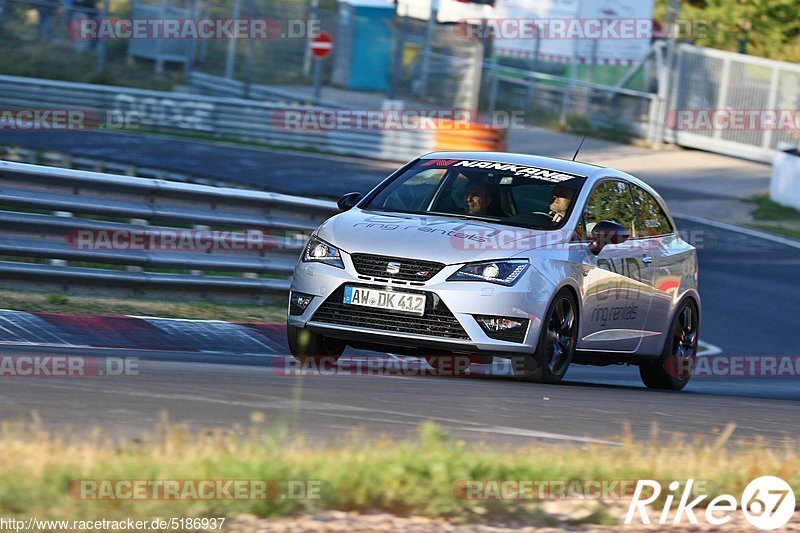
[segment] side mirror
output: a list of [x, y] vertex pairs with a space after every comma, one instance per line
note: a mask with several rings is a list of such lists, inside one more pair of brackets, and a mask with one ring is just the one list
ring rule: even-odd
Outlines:
[[353, 207], [363, 198], [363, 194], [358, 192], [352, 192], [344, 195], [339, 198], [337, 202], [337, 206], [342, 213], [349, 210]]
[[591, 252], [596, 255], [600, 253], [605, 246], [609, 244], [621, 244], [628, 240], [630, 236], [628, 230], [618, 223], [606, 220], [603, 220], [595, 225], [591, 232], [592, 240], [589, 246]]

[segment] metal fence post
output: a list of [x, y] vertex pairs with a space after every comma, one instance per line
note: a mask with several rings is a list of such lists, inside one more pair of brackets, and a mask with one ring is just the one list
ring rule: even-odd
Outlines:
[[[723, 65], [720, 78], [719, 91], [717, 94], [716, 110], [726, 109], [728, 97], [728, 90], [730, 78], [730, 73], [731, 61], [730, 57], [726, 57], [723, 61]], [[717, 139], [721, 139], [722, 129], [720, 128], [714, 128], [713, 137]]]
[[665, 27], [668, 28], [668, 33], [666, 47], [666, 56], [663, 68], [659, 75], [659, 81], [658, 94], [660, 102], [655, 139], [655, 144], [663, 144], [665, 136], [665, 124], [672, 91], [671, 90], [675, 52], [676, 36], [679, 30], [677, 22], [680, 10], [680, 0], [669, 0], [665, 16]]
[[392, 69], [390, 79], [390, 86], [387, 95], [387, 99], [395, 99], [398, 91], [402, 74], [402, 68], [403, 54], [408, 27], [408, 17], [407, 14], [402, 17], [402, 20], [395, 24], [394, 40], [395, 46], [392, 63]]
[[313, 81], [313, 102], [315, 105], [319, 105], [321, 100], [322, 70], [322, 58], [314, 58]]
[[[591, 56], [591, 62], [589, 70], [589, 83], [595, 83], [596, 79], [596, 72], [599, 41], [596, 39], [592, 41]], [[589, 118], [591, 115], [591, 101], [593, 90], [590, 89], [586, 94], [584, 100], [584, 105], [585, 113]]]
[[576, 60], [575, 51], [573, 50], [572, 62], [570, 64], [570, 77], [569, 86], [565, 88], [562, 100], [562, 107], [559, 122], [561, 126], [567, 125], [568, 111], [575, 87], [576, 71]]
[[[303, 72], [305, 76], [309, 76], [311, 73], [312, 62], [311, 43], [314, 36], [309, 30], [306, 39], [306, 47], [304, 52], [303, 65]], [[319, 20], [319, 0], [310, 0], [309, 12], [307, 28], [310, 28], [312, 24]]]
[[[236, 57], [236, 46], [237, 42], [235, 37], [234, 36], [228, 41], [225, 73], [225, 78], [229, 79], [233, 79]], [[240, 0], [234, 0], [233, 6], [232, 19], [237, 20], [240, 16], [241, 3]]]
[[[196, 39], [191, 39], [185, 62], [184, 63], [184, 69], [185, 75], [188, 81], [193, 69], [196, 52]], [[191, 0], [190, 5], [190, 16], [196, 20], [198, 17], [198, 13], [197, 0]]]
[[[248, 38], [246, 43], [245, 54], [245, 67], [243, 85], [243, 98], [249, 99], [251, 95], [252, 76], [253, 64], [254, 44], [252, 38]], [[251, 6], [252, 2], [246, 7], [247, 11], [247, 15], [252, 18], [258, 15], [252, 12]]]
[[472, 85], [465, 103], [465, 109], [476, 112], [477, 113], [479, 106], [479, 102], [481, 83], [481, 79], [483, 71], [483, 60], [484, 52], [482, 43], [479, 40], [473, 54], [471, 67], [472, 71], [471, 81]]
[[[541, 40], [538, 27], [534, 26], [534, 43], [533, 56], [531, 66], [532, 75], [538, 72], [539, 64], [539, 59], [541, 44]], [[536, 79], [535, 75], [529, 77], [529, 83], [527, 86], [527, 98], [531, 109], [535, 108], [534, 107], [533, 101], [536, 93]]]
[[[162, 39], [155, 39], [156, 55], [156, 59], [155, 68], [157, 73], [163, 73], [164, 67], [164, 61], [162, 53]], [[159, 6], [159, 15], [162, 20], [166, 18], [166, 0], [161, 0]]]
[[[774, 66], [771, 71], [770, 87], [769, 92], [768, 101], [766, 109], [773, 110], [777, 107], [777, 98], [779, 86], [780, 71], [778, 67]], [[764, 131], [761, 146], [766, 149], [771, 148], [773, 133], [773, 128], [766, 128]]]
[[496, 56], [493, 55], [490, 65], [491, 82], [488, 106], [489, 114], [494, 115], [496, 108], [496, 103], [499, 81], [499, 74], [496, 62]]
[[[100, 39], [100, 42], [98, 46], [98, 57], [96, 71], [96, 76], [99, 77], [104, 73], [107, 57], [107, 39]], [[103, 0], [103, 11], [102, 15], [104, 19], [108, 18], [110, 4], [109, 0]]]
[[436, 19], [438, 15], [439, 0], [431, 0], [431, 10], [427, 23], [423, 51], [421, 71], [418, 95], [421, 97], [426, 95], [430, 67], [431, 57], [432, 42]]

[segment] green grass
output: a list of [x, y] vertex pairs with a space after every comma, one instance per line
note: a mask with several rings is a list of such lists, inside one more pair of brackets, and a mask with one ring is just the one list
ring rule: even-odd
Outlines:
[[286, 321], [286, 305], [254, 305], [222, 304], [202, 301], [182, 302], [148, 299], [120, 298], [38, 293], [8, 290], [0, 290], [0, 308], [22, 311], [79, 314], [101, 314], [147, 316], [205, 320], [219, 320], [243, 322]]
[[152, 62], [134, 60], [131, 64], [127, 62], [124, 49], [127, 43], [110, 41], [105, 71], [100, 76], [96, 72], [97, 56], [95, 52], [79, 52], [66, 45], [52, 44], [22, 40], [9, 32], [5, 32], [0, 39], [0, 71], [3, 75], [40, 78], [65, 81], [114, 85], [156, 90], [171, 91], [174, 84], [183, 82], [184, 76], [182, 68], [168, 66], [162, 74], [155, 73]]
[[779, 226], [768, 224], [762, 224], [755, 223], [751, 224], [747, 224], [752, 228], [790, 238], [796, 239], [800, 239], [800, 229], [792, 229], [781, 226]]
[[783, 206], [773, 201], [766, 195], [758, 195], [744, 201], [754, 206], [754, 210], [750, 213], [755, 221], [749, 225], [754, 228], [792, 238], [800, 239], [800, 211], [789, 207]]
[[[655, 433], [651, 442], [637, 443], [623, 435], [621, 446], [581, 446], [559, 445], [556, 452], [544, 444], [517, 448], [464, 443], [429, 422], [419, 426], [417, 438], [401, 442], [354, 433], [349, 437], [317, 444], [289, 437], [283, 429], [267, 426], [263, 415], [254, 413], [251, 426], [230, 431], [216, 430], [192, 431], [163, 421], [152, 434], [122, 443], [98, 431], [85, 435], [48, 431], [39, 426], [5, 423], [0, 430], [0, 472], [0, 511], [5, 517], [33, 515], [75, 519], [174, 516], [232, 517], [243, 514], [271, 517], [328, 510], [361, 511], [383, 510], [400, 515], [418, 515], [470, 522], [519, 519], [539, 524], [553, 523], [537, 502], [466, 499], [456, 482], [467, 480], [684, 480], [691, 478], [711, 481], [709, 497], [725, 493], [740, 494], [747, 482], [760, 475], [778, 475], [800, 491], [800, 447], [794, 441], [777, 450], [758, 443], [728, 443], [729, 431], [723, 431], [716, 441], [659, 438]], [[319, 498], [190, 501], [132, 500], [86, 501], [67, 495], [71, 480], [228, 480], [319, 481]], [[608, 524], [613, 519], [598, 506], [580, 521]]]

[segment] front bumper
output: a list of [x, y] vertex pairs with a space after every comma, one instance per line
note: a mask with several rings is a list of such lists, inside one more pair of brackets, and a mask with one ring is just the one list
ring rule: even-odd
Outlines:
[[[482, 282], [451, 282], [445, 281], [462, 265], [447, 265], [427, 282], [414, 284], [390, 279], [378, 279], [358, 274], [348, 254], [343, 253], [344, 269], [320, 263], [298, 263], [295, 269], [291, 290], [316, 296], [301, 315], [288, 316], [288, 323], [293, 326], [306, 328], [314, 332], [351, 341], [356, 344], [386, 347], [388, 351], [397, 348], [465, 353], [531, 353], [538, 341], [541, 318], [545, 311], [554, 287], [534, 268], [529, 268], [513, 287], [508, 287]], [[381, 320], [375, 320], [373, 324], [365, 325], [363, 319], [359, 325], [347, 324], [346, 318], [332, 323], [329, 307], [316, 315], [327, 300], [335, 301], [340, 293], [339, 288], [346, 284], [409, 292], [426, 292], [429, 301], [439, 302], [452, 316], [463, 331], [463, 335], [456, 334], [454, 328], [446, 329], [444, 334], [426, 334], [381, 329]], [[475, 315], [483, 315], [527, 319], [527, 328], [522, 342], [509, 342], [491, 338], [477, 322]], [[436, 318], [428, 308], [423, 319], [410, 315], [397, 315], [386, 311], [384, 316], [411, 324], [415, 321], [431, 323]], [[340, 306], [339, 313], [348, 312]]]

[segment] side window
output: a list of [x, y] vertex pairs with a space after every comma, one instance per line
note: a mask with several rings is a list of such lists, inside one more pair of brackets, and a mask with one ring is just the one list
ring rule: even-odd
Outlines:
[[637, 186], [633, 186], [633, 197], [639, 217], [638, 231], [633, 234], [633, 238], [638, 238], [651, 237], [670, 234], [673, 230], [667, 217], [655, 198], [643, 189]]
[[599, 221], [608, 220], [618, 223], [632, 233], [635, 231], [635, 212], [632, 202], [630, 190], [627, 184], [620, 181], [610, 180], [599, 183], [592, 192], [587, 200], [582, 218], [585, 225], [585, 233], [586, 237], [590, 236], [593, 228]]

